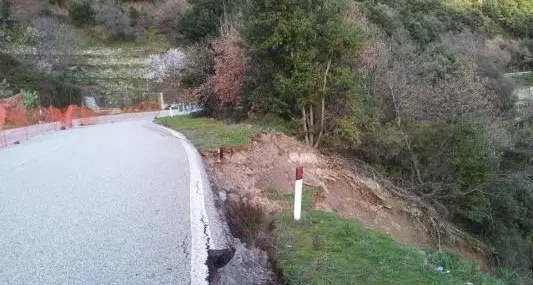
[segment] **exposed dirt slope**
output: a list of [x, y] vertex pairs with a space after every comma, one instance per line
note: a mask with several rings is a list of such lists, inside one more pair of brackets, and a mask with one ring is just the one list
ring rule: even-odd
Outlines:
[[322, 193], [314, 196], [315, 205], [323, 210], [337, 212], [343, 216], [360, 220], [366, 227], [389, 234], [398, 242], [404, 245], [420, 248], [441, 248], [485, 265], [492, 250], [477, 240], [463, 233], [449, 223], [441, 221], [436, 211], [416, 196], [395, 187], [380, 177], [362, 162], [348, 161], [340, 157], [322, 155], [294, 139], [278, 133], [262, 133], [250, 138], [247, 146], [235, 148], [223, 148], [216, 151], [202, 153], [212, 173], [213, 178], [224, 193], [218, 193], [231, 199], [244, 197], [270, 211], [276, 211], [288, 206], [267, 198], [270, 188], [275, 188], [284, 193], [292, 193], [296, 166], [304, 166], [304, 184], [310, 188], [323, 188]]

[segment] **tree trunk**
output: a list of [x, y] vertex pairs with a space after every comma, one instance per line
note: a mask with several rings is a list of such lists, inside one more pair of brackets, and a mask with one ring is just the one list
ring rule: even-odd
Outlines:
[[418, 183], [418, 185], [423, 185], [423, 182], [420, 170], [418, 163], [418, 159], [417, 159], [416, 155], [412, 149], [410, 140], [407, 138], [407, 134], [403, 133], [403, 130], [402, 132], [404, 139], [404, 141], [410, 154], [410, 158], [413, 168], [414, 172], [415, 172]]
[[320, 131], [318, 137], [314, 146], [314, 148], [318, 148], [324, 132], [325, 116], [325, 101], [327, 82], [327, 78], [331, 64], [331, 60], [328, 60], [326, 68], [324, 75], [322, 91], [321, 106]]
[[314, 123], [314, 116], [313, 107], [311, 104], [309, 107], [309, 145], [312, 146], [313, 146], [314, 142], [314, 134], [315, 130]]
[[401, 129], [401, 119], [399, 107], [396, 96], [394, 92], [394, 85], [393, 85], [391, 76], [389, 73], [389, 85], [390, 93], [392, 98], [394, 109], [396, 122], [397, 126]]
[[325, 112], [325, 95], [323, 95], [321, 101], [321, 116], [320, 127], [320, 131], [318, 135], [318, 137], [315, 143], [314, 148], [318, 148], [319, 145], [323, 136], [324, 130]]
[[302, 120], [304, 129], [305, 139], [307, 144], [309, 144], [309, 135], [307, 123], [307, 117], [305, 107], [302, 107]]

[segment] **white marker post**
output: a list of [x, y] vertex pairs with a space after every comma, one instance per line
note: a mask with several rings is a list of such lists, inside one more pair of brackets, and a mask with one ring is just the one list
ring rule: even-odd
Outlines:
[[298, 167], [296, 170], [295, 192], [294, 209], [294, 219], [298, 222], [301, 218], [301, 211], [302, 197], [303, 177], [303, 167]]

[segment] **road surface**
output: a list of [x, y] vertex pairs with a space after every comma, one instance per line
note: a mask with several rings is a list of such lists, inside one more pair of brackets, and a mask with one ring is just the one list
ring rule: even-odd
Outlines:
[[190, 174], [187, 156], [181, 141], [148, 121], [139, 121], [97, 125], [50, 133], [0, 150], [0, 284], [190, 284], [191, 272], [205, 269], [191, 265], [191, 234], [189, 197], [190, 193]]

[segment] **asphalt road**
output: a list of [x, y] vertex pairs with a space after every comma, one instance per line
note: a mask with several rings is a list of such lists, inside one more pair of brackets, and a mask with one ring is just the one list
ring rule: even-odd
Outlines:
[[189, 284], [192, 271], [198, 270], [191, 267], [191, 235], [189, 199], [190, 193], [188, 160], [181, 141], [147, 121], [137, 121], [98, 125], [50, 133], [8, 148], [0, 149], [0, 284]]

